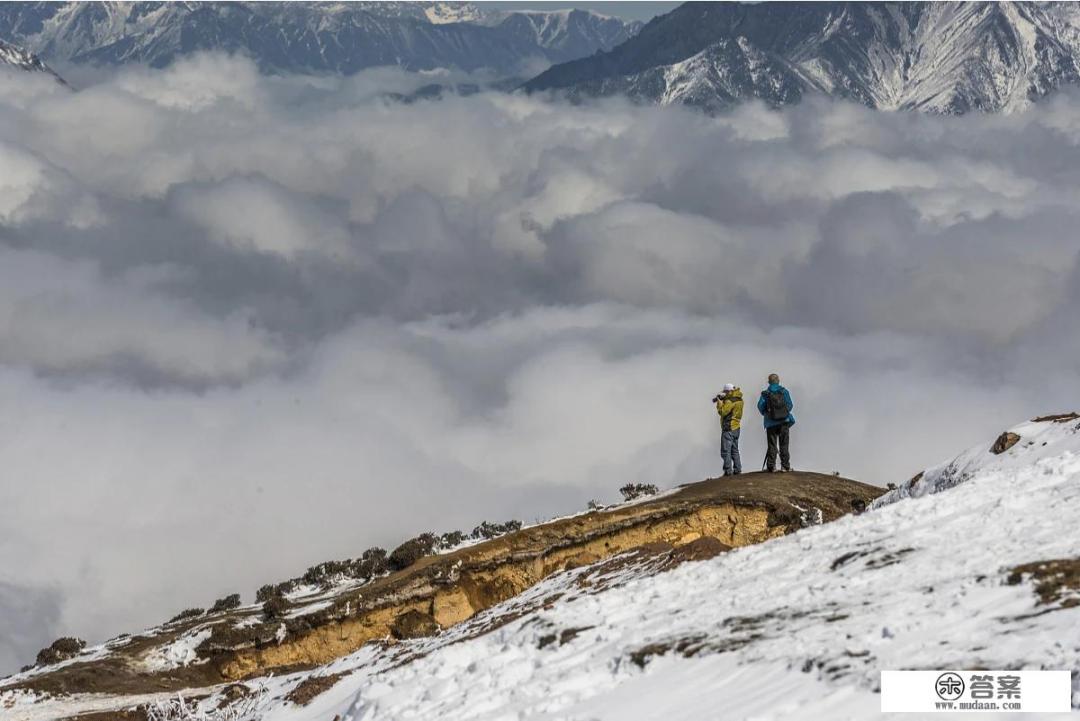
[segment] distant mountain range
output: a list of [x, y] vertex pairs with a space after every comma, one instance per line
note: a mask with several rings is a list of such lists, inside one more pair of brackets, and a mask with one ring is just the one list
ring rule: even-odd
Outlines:
[[488, 70], [502, 76], [521, 73], [533, 63], [560, 63], [614, 47], [632, 36], [642, 24], [584, 11], [503, 11], [466, 3], [300, 3], [254, 2], [207, 3], [191, 2], [17, 2], [0, 4], [0, 38], [37, 54], [49, 62], [113, 64], [136, 62], [162, 68], [182, 56], [207, 49], [249, 54], [264, 71], [353, 73], [372, 66], [397, 65], [410, 70], [453, 68], [469, 71]]
[[626, 95], [640, 102], [689, 105], [719, 110], [746, 99], [760, 99], [774, 107], [798, 101], [810, 92], [857, 101], [872, 108], [916, 110], [953, 114], [972, 111], [1005, 112], [1020, 109], [1060, 87], [1080, 80], [1080, 7], [1076, 3], [952, 2], [863, 3], [772, 2], [748, 4], [691, 2], [651, 21], [637, 34], [612, 50], [554, 66], [525, 85], [527, 90], [563, 90], [572, 98]]
[[[621, 94], [641, 103], [697, 106], [713, 112], [752, 98], [780, 107], [816, 93], [851, 100], [876, 109], [925, 111], [948, 114], [1016, 111], [1061, 87], [1080, 81], [1080, 4], [993, 2], [835, 2], [687, 3], [645, 25], [585, 11], [496, 10], [482, 4], [440, 2], [304, 3], [254, 2], [218, 3], [177, 2], [0, 2], [0, 62], [50, 72], [46, 63], [143, 64], [161, 68], [184, 56], [207, 49], [250, 55], [264, 72], [353, 73], [369, 67], [395, 65], [410, 70], [454, 69], [488, 72], [504, 81], [489, 87], [512, 87], [535, 66], [554, 65], [523, 85], [527, 91], [556, 90], [576, 100]], [[472, 90], [435, 84], [416, 97]]]

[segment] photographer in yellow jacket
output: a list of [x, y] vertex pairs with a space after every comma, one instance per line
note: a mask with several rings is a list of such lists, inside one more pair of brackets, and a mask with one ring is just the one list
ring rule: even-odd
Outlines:
[[724, 385], [723, 391], [713, 398], [718, 413], [721, 419], [722, 428], [721, 451], [723, 462], [723, 476], [740, 474], [742, 470], [739, 446], [739, 441], [743, 408], [743, 398], [741, 390], [733, 384], [729, 383]]

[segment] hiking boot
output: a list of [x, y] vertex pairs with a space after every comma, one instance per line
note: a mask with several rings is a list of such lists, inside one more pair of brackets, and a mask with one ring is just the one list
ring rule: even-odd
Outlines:
[[782, 470], [784, 472], [792, 472], [792, 468], [789, 466], [785, 466], [787, 467], [783, 467]]

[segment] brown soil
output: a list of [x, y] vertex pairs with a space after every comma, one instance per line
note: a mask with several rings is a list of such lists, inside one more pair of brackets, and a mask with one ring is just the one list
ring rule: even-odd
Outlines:
[[[207, 619], [171, 625], [154, 639], [137, 638], [102, 660], [73, 664], [11, 686], [58, 694], [81, 692], [129, 694], [199, 688], [271, 673], [276, 675], [316, 667], [353, 652], [368, 642], [391, 639], [398, 619], [431, 619], [436, 625], [424, 624], [429, 633], [456, 624], [516, 595], [554, 573], [570, 568], [598, 564], [578, 581], [585, 584], [613, 584], [600, 571], [606, 558], [616, 565], [632, 562], [651, 574], [684, 562], [708, 558], [731, 548], [760, 542], [795, 531], [807, 523], [805, 509], [818, 508], [825, 523], [868, 504], [885, 490], [832, 475], [796, 472], [772, 474], [754, 473], [686, 485], [663, 497], [591, 512], [529, 528], [444, 555], [423, 557], [407, 568], [338, 595], [329, 608], [297, 618], [268, 621], [238, 630], [231, 628], [236, 621], [252, 615], [252, 610], [238, 610], [214, 618], [215, 634], [198, 651], [208, 662], [152, 674], [139, 669], [138, 661], [150, 648], [164, 644]], [[283, 623], [286, 628], [282, 643], [276, 639]]]
[[415, 610], [409, 610], [396, 618], [392, 624], [390, 630], [393, 637], [400, 640], [420, 638], [435, 635], [441, 628], [431, 614]]
[[326, 675], [311, 676], [304, 680], [286, 695], [285, 699], [297, 706], [306, 706], [317, 697], [334, 686], [347, 673], [339, 673]]
[[1080, 419], [1080, 414], [1073, 412], [1068, 413], [1058, 414], [1037, 417], [1032, 420], [1035, 422], [1050, 422], [1065, 423]]
[[1069, 608], [1080, 605], [1080, 558], [1061, 559], [1028, 563], [1017, 566], [1012, 569], [1006, 580], [1009, 585], [1015, 585], [1029, 579], [1034, 583], [1040, 605], [1054, 605], [1060, 608]]
[[70, 717], [61, 721], [147, 721], [148, 717], [146, 710], [141, 708], [136, 709], [98, 712], [93, 712]]

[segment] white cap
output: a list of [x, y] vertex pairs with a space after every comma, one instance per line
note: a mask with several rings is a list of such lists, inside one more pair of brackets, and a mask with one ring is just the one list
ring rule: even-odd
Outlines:
[[723, 387], [723, 391], [725, 392], [729, 392], [735, 389], [735, 385], [731, 383], [726, 383]]

